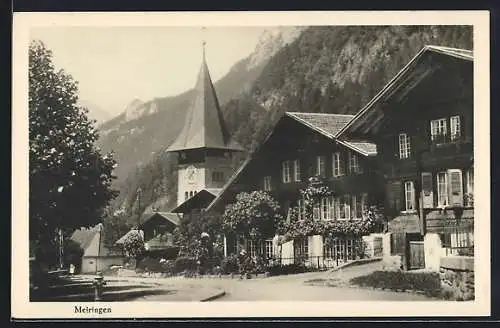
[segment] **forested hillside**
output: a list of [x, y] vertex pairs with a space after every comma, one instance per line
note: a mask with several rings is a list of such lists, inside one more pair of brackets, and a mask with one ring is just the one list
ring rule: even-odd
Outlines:
[[[472, 49], [472, 27], [452, 26], [327, 26], [321, 27], [311, 27], [303, 31], [295, 41], [284, 47], [268, 60], [266, 65], [250, 73], [257, 75], [245, 81], [252, 81], [237, 92], [224, 91], [222, 82], [216, 84], [217, 92], [222, 99], [224, 116], [227, 120], [231, 134], [251, 152], [269, 132], [279, 117], [286, 111], [337, 113], [355, 114], [425, 45], [429, 44], [461, 48]], [[115, 205], [123, 207], [129, 215], [140, 212], [153, 203], [166, 211], [175, 204], [176, 190], [175, 160], [159, 153], [154, 159], [130, 174]], [[166, 148], [181, 127], [179, 123], [166, 129], [165, 120], [182, 122], [178, 107], [171, 106], [159, 117], [160, 113], [144, 118], [147, 129], [164, 129], [162, 138], [141, 138], [143, 143], [155, 143]], [[139, 186], [143, 191], [139, 210], [135, 192]], [[147, 135], [154, 131], [143, 131]]]

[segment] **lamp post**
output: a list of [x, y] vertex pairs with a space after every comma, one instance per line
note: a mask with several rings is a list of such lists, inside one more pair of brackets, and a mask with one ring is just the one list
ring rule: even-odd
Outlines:
[[142, 189], [139, 187], [137, 190], [136, 194], [137, 194], [138, 209], [137, 228], [139, 230], [140, 221], [141, 207], [141, 201]]

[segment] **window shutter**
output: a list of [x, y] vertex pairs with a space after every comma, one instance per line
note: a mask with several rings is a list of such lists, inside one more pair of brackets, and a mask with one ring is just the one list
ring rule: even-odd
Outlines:
[[450, 205], [454, 205], [463, 206], [463, 198], [462, 171], [459, 169], [448, 169], [449, 181], [449, 191]]
[[426, 208], [430, 208], [434, 207], [434, 199], [432, 181], [432, 173], [428, 172], [422, 172], [421, 176], [422, 182], [422, 191], [423, 207]]

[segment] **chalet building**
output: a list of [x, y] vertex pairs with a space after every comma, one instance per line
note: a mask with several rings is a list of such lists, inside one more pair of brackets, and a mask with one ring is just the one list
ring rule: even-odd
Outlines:
[[426, 46], [335, 136], [341, 140], [369, 141], [377, 145], [377, 165], [385, 178], [385, 207], [387, 216], [391, 219], [389, 223], [391, 254], [401, 255], [403, 267], [410, 269], [423, 268], [438, 269], [440, 257], [447, 254], [466, 254], [473, 250], [474, 209], [473, 205], [474, 183], [473, 120], [473, 51], [433, 46]]
[[179, 216], [175, 213], [163, 212], [154, 212], [150, 213], [145, 213], [140, 219], [140, 224], [128, 232], [114, 243], [119, 246], [122, 246], [128, 235], [134, 231], [140, 231], [144, 240], [146, 252], [145, 256], [156, 257], [172, 257], [176, 255], [176, 250], [173, 241], [173, 233], [180, 220]]
[[[259, 148], [243, 164], [205, 211], [223, 213], [226, 205], [235, 201], [236, 193], [258, 190], [267, 191], [278, 201], [285, 217], [292, 206], [299, 208], [299, 220], [305, 219], [300, 215], [304, 206], [300, 190], [306, 188], [311, 177], [319, 177], [321, 182], [333, 191], [333, 195], [322, 199], [314, 210], [313, 219], [345, 221], [352, 220], [363, 220], [363, 213], [369, 204], [375, 203], [382, 197], [380, 187], [383, 181], [376, 172], [376, 148], [373, 143], [341, 141], [334, 139], [335, 134], [352, 119], [354, 115], [302, 113], [287, 112], [277, 123], [273, 130]], [[323, 238], [318, 235], [283, 244], [281, 248], [281, 257], [283, 262], [292, 262], [293, 258], [304, 256], [323, 262], [330, 260], [337, 254], [345, 254], [348, 260], [354, 257], [354, 248], [357, 241], [353, 239], [340, 240], [328, 247], [323, 247]], [[258, 242], [248, 241], [245, 246], [251, 255], [264, 254], [269, 257], [278, 256], [275, 238]], [[235, 239], [228, 236], [226, 243], [226, 254], [237, 252], [238, 244]]]

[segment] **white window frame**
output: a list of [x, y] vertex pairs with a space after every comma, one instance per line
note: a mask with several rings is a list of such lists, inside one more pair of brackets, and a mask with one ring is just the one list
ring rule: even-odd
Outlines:
[[299, 199], [297, 202], [298, 214], [298, 220], [304, 220], [305, 218], [305, 203], [303, 199]]
[[265, 248], [265, 254], [267, 258], [271, 258], [274, 256], [274, 252], [273, 241], [272, 239], [267, 239], [264, 241], [265, 245], [264, 250]]
[[[437, 203], [438, 207], [449, 206], [449, 185], [448, 172], [446, 171], [440, 171], [442, 172], [437, 172], [436, 176], [437, 196]], [[444, 176], [444, 183], [440, 183], [440, 176]]]
[[321, 198], [320, 203], [320, 219], [323, 220], [329, 220], [330, 206], [329, 198], [327, 197], [323, 197], [325, 198]]
[[444, 140], [442, 141], [444, 142], [446, 141], [447, 131], [447, 119], [445, 118], [441, 118], [439, 119], [431, 120], [430, 124], [431, 126], [431, 139], [432, 141], [436, 140], [438, 136], [442, 136]]
[[[472, 167], [467, 170], [466, 169], [465, 176], [466, 176], [465, 187], [466, 189], [465, 194], [470, 194], [474, 195], [474, 168]], [[471, 206], [471, 204], [469, 201], [469, 199], [465, 199], [467, 200], [463, 203], [467, 206]]]
[[291, 181], [290, 162], [291, 161], [287, 160], [282, 163], [282, 179], [283, 183], [290, 183]]
[[456, 115], [450, 117], [450, 123], [451, 139], [452, 141], [460, 139], [461, 135], [461, 125], [460, 116]]
[[325, 156], [319, 155], [320, 156], [316, 156], [316, 175], [321, 177], [325, 177], [326, 173], [326, 160]]
[[352, 198], [351, 202], [352, 206], [352, 218], [356, 220], [361, 220], [363, 217], [364, 204], [363, 203], [363, 195], [353, 195]]
[[333, 152], [332, 158], [333, 176], [335, 177], [339, 177], [344, 175], [345, 174], [343, 168], [342, 161], [342, 157], [340, 152], [335, 152], [334, 154]]
[[272, 190], [271, 181], [271, 176], [264, 176], [264, 191], [270, 191]]
[[348, 218], [346, 215], [347, 211], [346, 209], [346, 205], [344, 201], [344, 196], [338, 196], [340, 197], [335, 197], [335, 201], [336, 215], [337, 220], [341, 221], [348, 220]]
[[410, 136], [409, 136], [405, 133], [400, 133], [399, 136], [399, 158], [401, 159], [405, 159], [410, 158], [411, 154], [411, 145]]
[[349, 173], [352, 174], [357, 174], [362, 173], [361, 167], [359, 161], [359, 156], [353, 152], [352, 151], [348, 151], [348, 165]]
[[296, 182], [300, 182], [301, 180], [300, 163], [301, 162], [297, 159], [293, 161], [294, 173], [294, 181]]
[[415, 186], [413, 181], [405, 181], [404, 183], [405, 203], [405, 211], [408, 212], [415, 212], [416, 210]]

